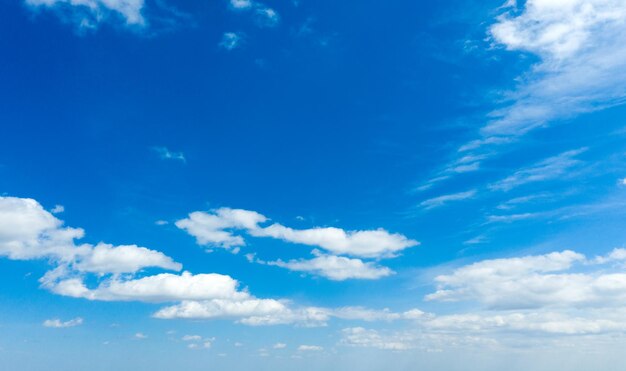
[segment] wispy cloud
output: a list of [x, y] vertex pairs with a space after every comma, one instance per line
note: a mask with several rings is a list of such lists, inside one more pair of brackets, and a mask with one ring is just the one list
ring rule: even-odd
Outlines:
[[243, 44], [244, 36], [242, 33], [232, 32], [225, 32], [222, 37], [221, 42], [220, 40], [219, 46], [229, 51], [235, 49], [239, 47]]
[[62, 328], [75, 327], [83, 324], [84, 320], [80, 317], [79, 317], [66, 321], [62, 321], [59, 319], [49, 319], [44, 321], [43, 324], [44, 327], [57, 328]]
[[475, 196], [477, 192], [476, 190], [471, 190], [463, 192], [440, 196], [423, 201], [420, 204], [421, 207], [427, 210], [446, 205], [447, 203], [469, 199]]
[[572, 168], [581, 164], [583, 162], [574, 158], [587, 150], [585, 148], [575, 150], [567, 151], [555, 156], [543, 160], [529, 167], [517, 171], [512, 175], [504, 179], [489, 186], [490, 189], [497, 190], [508, 191], [516, 187], [529, 183], [544, 181], [561, 178], [567, 175]]
[[168, 148], [164, 147], [153, 147], [152, 149], [159, 155], [161, 159], [168, 160], [173, 160], [180, 161], [184, 163], [186, 163], [186, 159], [183, 153], [182, 152], [178, 152], [170, 151]]
[[230, 0], [230, 7], [233, 11], [242, 12], [252, 12], [256, 23], [260, 27], [274, 27], [278, 25], [280, 21], [280, 16], [274, 9], [267, 6], [262, 3], [251, 0]]

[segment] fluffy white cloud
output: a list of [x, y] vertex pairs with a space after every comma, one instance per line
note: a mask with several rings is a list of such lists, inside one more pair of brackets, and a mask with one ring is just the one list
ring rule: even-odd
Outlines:
[[300, 230], [289, 228], [277, 223], [264, 228], [255, 229], [250, 231], [253, 236], [262, 237], [270, 237], [293, 243], [319, 247], [335, 254], [342, 254], [368, 258], [379, 257], [389, 257], [407, 248], [418, 245], [417, 241], [411, 240], [400, 234], [392, 234], [383, 229], [359, 231], [346, 231], [342, 229], [333, 227], [319, 227]]
[[605, 257], [588, 260], [584, 255], [570, 251], [556, 252], [544, 255], [505, 259], [486, 260], [456, 269], [452, 274], [436, 276], [435, 280], [439, 289], [425, 298], [429, 300], [450, 301], [472, 300], [481, 303], [489, 308], [496, 309], [559, 308], [583, 308], [597, 306], [620, 306], [626, 302], [626, 274], [619, 271], [613, 272], [600, 269], [589, 272], [580, 272], [572, 271], [576, 263], [590, 265], [594, 265], [623, 260], [626, 255], [620, 248]]
[[44, 327], [57, 328], [62, 328], [73, 327], [78, 326], [83, 324], [83, 319], [79, 317], [66, 321], [62, 321], [59, 319], [49, 319], [44, 321], [43, 324]]
[[218, 274], [200, 274], [194, 275], [188, 272], [184, 272], [179, 275], [165, 273], [129, 280], [115, 277], [101, 282], [97, 287], [92, 289], [88, 288], [81, 278], [66, 278], [64, 274], [59, 277], [48, 274], [41, 280], [43, 286], [60, 295], [94, 300], [111, 301], [130, 301], [163, 302], [190, 300], [205, 300], [216, 299], [239, 300], [248, 298], [250, 294], [237, 290], [238, 282], [229, 276]]
[[220, 208], [210, 213], [204, 212], [193, 212], [186, 218], [176, 222], [177, 226], [196, 238], [198, 244], [229, 248], [246, 245], [242, 236], [233, 234], [233, 230], [242, 230], [255, 237], [269, 237], [293, 243], [319, 247], [334, 254], [339, 254], [373, 258], [390, 257], [407, 248], [418, 245], [417, 241], [412, 240], [400, 234], [389, 233], [383, 229], [359, 231], [346, 231], [342, 229], [333, 227], [320, 227], [298, 230], [276, 223], [263, 228], [259, 224], [268, 220], [265, 216], [253, 211], [225, 208]]
[[159, 252], [135, 245], [117, 246], [101, 243], [95, 246], [88, 244], [77, 245], [74, 240], [83, 237], [84, 233], [82, 229], [63, 227], [63, 222], [47, 211], [36, 201], [32, 199], [11, 197], [0, 197], [0, 255], [16, 260], [49, 259], [59, 264], [69, 265], [78, 271], [105, 274], [133, 273], [148, 267], [156, 267], [174, 270], [181, 270], [181, 265], [170, 258]]
[[195, 237], [198, 244], [214, 247], [229, 248], [246, 245], [243, 237], [233, 234], [230, 230], [243, 229], [254, 229], [258, 228], [258, 224], [268, 220], [265, 216], [255, 212], [241, 209], [220, 208], [211, 213], [197, 211], [189, 214], [187, 218], [179, 220], [175, 223], [177, 227], [184, 230], [191, 235]]
[[287, 344], [283, 343], [277, 343], [273, 345], [273, 349], [283, 349], [287, 347]]
[[101, 243], [90, 249], [88, 254], [79, 257], [74, 268], [80, 271], [104, 274], [109, 273], [119, 274], [136, 272], [145, 267], [158, 267], [170, 270], [179, 271], [182, 269], [182, 265], [160, 252], [133, 245], [114, 246], [109, 244]]
[[307, 272], [328, 278], [332, 280], [341, 281], [348, 279], [376, 279], [388, 276], [395, 272], [386, 267], [378, 266], [371, 262], [363, 262], [363, 260], [322, 254], [314, 250], [316, 257], [308, 260], [306, 259], [292, 260], [285, 262], [281, 261], [269, 262], [266, 264], [282, 267], [294, 271]]

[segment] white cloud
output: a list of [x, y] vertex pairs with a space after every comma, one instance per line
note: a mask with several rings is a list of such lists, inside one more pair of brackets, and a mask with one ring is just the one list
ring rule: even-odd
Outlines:
[[479, 137], [460, 146], [459, 151], [475, 156], [497, 153], [488, 149], [513, 142], [529, 132], [583, 114], [622, 104], [626, 99], [626, 46], [626, 2], [622, 0], [530, 0], [522, 2], [509, 1], [498, 11], [502, 12], [488, 31], [494, 46], [535, 55], [539, 60], [517, 79], [517, 86], [511, 91], [502, 93], [498, 108], [489, 113], [487, 123], [479, 130]]
[[208, 245], [212, 247], [231, 248], [245, 245], [243, 237], [235, 235], [228, 230], [240, 229], [258, 229], [258, 224], [268, 220], [265, 216], [255, 212], [241, 209], [220, 208], [209, 213], [199, 211], [190, 213], [187, 218], [177, 221], [175, 225], [195, 237], [198, 244], [203, 245]]
[[407, 248], [418, 245], [417, 241], [411, 240], [400, 234], [392, 234], [383, 229], [359, 231], [346, 231], [340, 228], [328, 227], [320, 227], [299, 230], [290, 228], [277, 223], [264, 228], [258, 225], [268, 220], [265, 216], [253, 211], [225, 208], [220, 208], [210, 213], [204, 212], [193, 212], [186, 218], [176, 222], [177, 226], [196, 238], [198, 244], [227, 248], [246, 245], [242, 236], [233, 234], [232, 230], [243, 230], [255, 237], [269, 237], [293, 243], [319, 247], [335, 254], [342, 254], [363, 257], [389, 257]]
[[74, 240], [83, 237], [84, 233], [82, 229], [63, 227], [63, 222], [44, 209], [38, 202], [32, 199], [9, 197], [0, 197], [0, 255], [16, 260], [45, 259], [50, 259], [60, 264], [70, 265], [78, 271], [104, 274], [109, 273], [133, 273], [144, 268], [153, 267], [175, 270], [181, 270], [181, 265], [170, 258], [159, 252], [134, 245], [117, 246], [101, 243], [95, 246], [88, 244], [76, 245]]
[[273, 27], [277, 26], [280, 21], [280, 17], [278, 13], [273, 9], [261, 3], [250, 0], [230, 0], [230, 8], [235, 11], [252, 11], [254, 15], [256, 23], [260, 27]]
[[186, 342], [193, 341], [198, 341], [202, 340], [202, 337], [198, 335], [184, 335], [181, 339], [181, 340]]
[[626, 5], [623, 0], [569, 0], [565, 1], [543, 0], [530, 0], [525, 3], [523, 12], [515, 11], [503, 14], [490, 30], [494, 40], [508, 49], [527, 51], [540, 56], [541, 62], [535, 66], [525, 81], [513, 95], [514, 103], [494, 114], [495, 118], [482, 131], [487, 134], [518, 135], [545, 124], [552, 120], [591, 111], [622, 102], [626, 94], [626, 51], [623, 47], [626, 43]]
[[234, 32], [225, 32], [222, 37], [221, 42], [220, 40], [219, 46], [229, 51], [241, 46], [243, 42], [243, 34]]
[[440, 207], [450, 202], [464, 200], [472, 198], [476, 195], [476, 190], [470, 190], [463, 192], [440, 196], [426, 200], [420, 203], [420, 206], [427, 210], [433, 208]]
[[65, 328], [78, 326], [83, 324], [83, 318], [78, 317], [64, 322], [59, 319], [49, 319], [44, 321], [43, 324], [44, 327], [57, 328]]
[[273, 27], [277, 26], [280, 21], [280, 17], [278, 13], [274, 9], [264, 6], [260, 6], [255, 10], [257, 24], [262, 27]]
[[62, 213], [66, 210], [65, 209], [63, 205], [58, 205], [57, 203], [54, 208], [49, 211], [53, 214], [57, 214]]
[[294, 271], [307, 272], [328, 278], [332, 280], [341, 281], [348, 279], [377, 279], [388, 276], [395, 272], [386, 267], [378, 266], [371, 262], [363, 262], [363, 260], [322, 254], [314, 250], [315, 258], [308, 260], [306, 259], [292, 260], [285, 262], [280, 260], [273, 262], [269, 262], [266, 264], [282, 267]]
[[184, 272], [180, 275], [164, 273], [130, 280], [117, 277], [102, 281], [96, 288], [91, 289], [86, 286], [81, 278], [67, 278], [63, 275], [59, 278], [54, 275], [47, 274], [41, 281], [43, 286], [60, 295], [83, 298], [91, 300], [112, 301], [132, 301], [161, 302], [191, 300], [206, 300], [215, 299], [240, 300], [248, 298], [249, 294], [237, 289], [238, 282], [229, 276], [218, 274], [200, 274], [194, 275], [188, 272]]
[[253, 2], [250, 0], [230, 0], [230, 6], [235, 9], [248, 9], [252, 7], [253, 6]]
[[134, 337], [137, 339], [141, 340], [149, 338], [148, 337], [148, 336], [140, 332], [136, 333], [135, 333]]
[[335, 254], [342, 254], [363, 257], [389, 257], [407, 248], [418, 245], [417, 241], [411, 240], [400, 234], [392, 234], [383, 229], [359, 231], [346, 231], [342, 229], [333, 227], [319, 227], [300, 230], [289, 228], [277, 223], [264, 228], [252, 229], [249, 234], [258, 237], [270, 237], [289, 242], [319, 247]]
[[298, 347], [298, 351], [304, 352], [313, 351], [322, 351], [323, 349], [323, 347], [315, 345], [301, 345]]
[[360, 320], [368, 322], [377, 321], [415, 320], [426, 318], [429, 315], [418, 309], [413, 309], [403, 312], [394, 312], [386, 308], [382, 310], [374, 310], [362, 307], [341, 307], [343, 308], [338, 308], [332, 311], [331, 315], [337, 318], [349, 320]]
[[273, 345], [273, 349], [283, 349], [287, 347], [287, 344], [283, 343], [277, 343]]
[[352, 328], [346, 328], [341, 331], [342, 335], [341, 344], [350, 346], [359, 347], [374, 348], [386, 350], [406, 350], [414, 347], [414, 341], [413, 337], [396, 334], [385, 336], [381, 335], [377, 330], [370, 330], [360, 327], [354, 327]]
[[567, 177], [571, 169], [583, 163], [575, 157], [587, 150], [584, 148], [575, 150], [567, 151], [555, 156], [543, 160], [529, 167], [517, 171], [512, 175], [494, 184], [490, 185], [490, 189], [497, 190], [508, 191], [516, 187], [529, 183], [551, 180]]
[[35, 9], [44, 8], [51, 9], [60, 12], [70, 12], [71, 15], [81, 28], [95, 28], [99, 22], [112, 16], [120, 17], [127, 25], [145, 25], [145, 20], [142, 14], [144, 6], [144, 0], [25, 0], [26, 4]]
[[175, 262], [169, 257], [160, 252], [141, 247], [135, 245], [115, 246], [109, 244], [101, 243], [92, 248], [90, 253], [78, 259], [74, 266], [75, 269], [84, 272], [90, 272], [103, 274], [110, 273], [128, 273], [136, 272], [145, 267], [158, 267], [169, 270], [180, 271], [183, 266], [179, 263]]
[[467, 300], [479, 302], [489, 308], [518, 309], [553, 307], [558, 308], [582, 308], [598, 306], [604, 307], [622, 305], [626, 299], [626, 274], [619, 271], [613, 272], [601, 270], [583, 272], [571, 271], [575, 264], [603, 264], [626, 259], [626, 253], [621, 249], [616, 249], [606, 257], [588, 260], [584, 255], [570, 251], [556, 252], [544, 255], [505, 259], [485, 260], [456, 269], [452, 274], [438, 276], [435, 280], [438, 285], [437, 291], [427, 296], [426, 300], [451, 301]]

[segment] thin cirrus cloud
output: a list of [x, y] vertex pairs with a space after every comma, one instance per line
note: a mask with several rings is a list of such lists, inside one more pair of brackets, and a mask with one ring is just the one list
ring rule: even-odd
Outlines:
[[219, 44], [220, 47], [228, 51], [233, 50], [242, 46], [244, 39], [243, 33], [237, 32], [225, 32], [223, 35], [221, 40]]
[[572, 169], [584, 163], [576, 157], [586, 151], [586, 148], [581, 148], [564, 152], [560, 154], [543, 160], [535, 164], [517, 171], [513, 174], [489, 186], [490, 189], [495, 190], [507, 191], [525, 184], [556, 179], [569, 176]]
[[[626, 35], [626, 6], [622, 0], [574, 0], [569, 1], [531, 0], [525, 2], [507, 1], [496, 21], [487, 31], [494, 47], [514, 52], [531, 53], [540, 59], [521, 76], [517, 85], [512, 91], [503, 92], [500, 107], [487, 114], [488, 122], [479, 129], [478, 137], [461, 145], [458, 150], [459, 158], [446, 167], [446, 174], [471, 171], [480, 170], [480, 162], [496, 154], [495, 148], [517, 141], [530, 131], [548, 126], [554, 122], [624, 103], [626, 96]], [[471, 163], [459, 163], [460, 159], [470, 156], [481, 159]], [[423, 187], [429, 187], [439, 181], [429, 181]]]
[[453, 194], [445, 195], [440, 196], [425, 200], [420, 203], [420, 207], [427, 210], [440, 207], [452, 202], [465, 200], [473, 198], [477, 192], [476, 190], [470, 190]]
[[82, 317], [78, 317], [67, 321], [63, 321], [57, 318], [58, 319], [48, 319], [43, 322], [43, 326], [45, 327], [54, 328], [63, 328], [74, 327], [82, 325], [84, 321]]
[[161, 159], [166, 160], [170, 160], [179, 161], [185, 163], [186, 163], [186, 158], [183, 152], [177, 152], [169, 150], [167, 147], [153, 147], [152, 149], [156, 152]]

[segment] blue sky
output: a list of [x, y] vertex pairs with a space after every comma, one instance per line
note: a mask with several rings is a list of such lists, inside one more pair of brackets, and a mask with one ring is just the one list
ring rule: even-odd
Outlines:
[[398, 370], [553, 370], [624, 369], [621, 351], [626, 343], [626, 248], [624, 234], [626, 195], [626, 25], [625, 0], [565, 0], [413, 2], [260, 1], [86, 0], [0, 0], [0, 368], [15, 370], [93, 370], [249, 369], [272, 370], [381, 370], [393, 363]]

